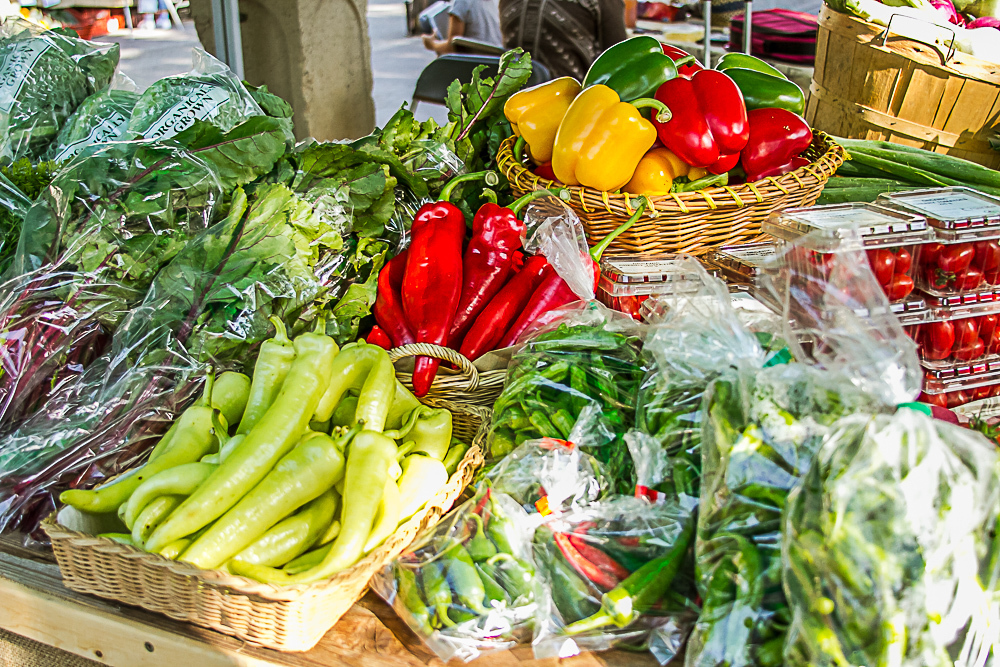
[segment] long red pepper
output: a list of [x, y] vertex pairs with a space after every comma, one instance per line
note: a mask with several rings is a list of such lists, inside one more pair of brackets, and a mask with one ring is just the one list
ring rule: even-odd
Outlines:
[[390, 351], [394, 345], [390, 338], [379, 325], [374, 326], [365, 341], [370, 344], [376, 345]]
[[400, 293], [406, 269], [407, 250], [404, 250], [385, 265], [379, 275], [376, 300], [373, 309], [373, 313], [380, 327], [389, 337], [393, 346], [398, 347], [416, 342], [415, 338], [406, 320], [403, 310]]
[[514, 254], [521, 246], [521, 236], [524, 230], [524, 223], [517, 216], [520, 210], [533, 200], [543, 196], [552, 196], [546, 189], [527, 194], [506, 207], [502, 207], [493, 202], [485, 202], [474, 216], [472, 228], [472, 236], [465, 250], [463, 261], [463, 285], [460, 301], [449, 335], [450, 347], [457, 348], [477, 317], [507, 281], [513, 269]]
[[548, 273], [555, 272], [544, 256], [534, 255], [526, 258], [523, 267], [500, 290], [480, 314], [464, 338], [459, 351], [469, 359], [474, 360], [484, 353], [497, 348], [501, 338], [524, 309], [532, 295]]
[[620, 583], [620, 580], [607, 573], [585, 558], [571, 542], [567, 534], [554, 533], [555, 542], [567, 562], [581, 575], [605, 591], [611, 590]]
[[[403, 311], [417, 341], [441, 345], [447, 344], [452, 321], [458, 308], [462, 285], [462, 247], [466, 228], [464, 216], [460, 209], [447, 201], [455, 187], [461, 182], [484, 178], [488, 172], [479, 172], [456, 177], [443, 188], [439, 201], [426, 204], [418, 210], [411, 227], [411, 243], [408, 251], [401, 293]], [[440, 363], [435, 357], [416, 357], [412, 380], [415, 396], [422, 397], [428, 393]]]
[[620, 582], [628, 577], [630, 573], [625, 567], [620, 564], [607, 554], [591, 544], [587, 542], [577, 534], [570, 534], [569, 537], [570, 542], [579, 552], [583, 557], [606, 573]]
[[[544, 314], [579, 299], [566, 282], [553, 270], [547, 272], [524, 308], [520, 316], [502, 338], [499, 347], [503, 348], [514, 344], [529, 327]], [[593, 273], [593, 282], [592, 287], [596, 288], [597, 280], [600, 274], [599, 261], [604, 252], [617, 237], [629, 229], [639, 218], [646, 208], [646, 201], [642, 201], [630, 219], [606, 237], [590, 251]]]

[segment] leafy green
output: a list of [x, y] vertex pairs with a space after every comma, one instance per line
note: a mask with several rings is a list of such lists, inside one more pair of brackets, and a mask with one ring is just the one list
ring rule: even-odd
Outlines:
[[225, 190], [247, 184], [271, 170], [274, 164], [284, 153], [292, 138], [286, 126], [278, 119], [265, 116], [254, 116], [225, 133], [215, 125], [202, 121], [195, 121], [192, 126], [174, 137], [173, 141], [183, 146], [212, 167]]
[[286, 130], [289, 136], [294, 136], [293, 120], [294, 112], [290, 104], [280, 97], [270, 92], [266, 85], [255, 87], [244, 81], [243, 84], [266, 115], [270, 117], [283, 120], [282, 125]]
[[85, 100], [68, 120], [48, 150], [52, 160], [60, 162], [73, 158], [87, 145], [117, 140], [123, 136], [133, 109], [139, 97], [137, 93], [121, 90], [109, 90], [92, 95]]

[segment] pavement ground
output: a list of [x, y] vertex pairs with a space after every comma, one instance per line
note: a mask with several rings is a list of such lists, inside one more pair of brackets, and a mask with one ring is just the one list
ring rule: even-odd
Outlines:
[[[423, 68], [434, 59], [434, 54], [424, 48], [419, 37], [409, 37], [406, 30], [405, 9], [402, 0], [369, 0], [368, 9], [369, 32], [372, 50], [373, 88], [377, 124], [381, 126], [393, 115], [404, 102], [410, 102], [416, 81]], [[136, 29], [130, 34], [126, 29], [97, 40], [118, 43], [121, 49], [121, 71], [134, 80], [141, 91], [160, 78], [187, 72], [192, 68], [191, 48], [200, 46], [193, 22], [187, 21], [184, 30], [152, 30]], [[445, 107], [421, 103], [417, 110], [417, 117], [422, 120], [432, 116], [441, 123], [447, 120]]]

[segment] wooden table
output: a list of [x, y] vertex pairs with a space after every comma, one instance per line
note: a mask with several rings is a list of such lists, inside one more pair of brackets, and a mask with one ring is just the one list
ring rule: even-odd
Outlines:
[[[6, 539], [0, 541], [0, 628], [43, 644], [90, 660], [63, 663], [76, 666], [102, 664], [123, 667], [212, 667], [235, 666], [258, 667], [421, 667], [425, 665], [442, 665], [381, 599], [370, 592], [348, 612], [314, 649], [306, 653], [284, 653], [250, 646], [237, 639], [169, 619], [147, 611], [76, 593], [64, 587], [56, 565]], [[534, 661], [530, 647], [522, 646], [517, 649], [493, 654], [474, 663], [498, 667], [550, 667], [557, 664], [573, 667], [624, 666], [651, 667], [657, 663], [650, 655], [610, 651], [602, 654], [588, 654], [565, 660]], [[35, 664], [57, 667], [52, 657], [35, 659]], [[2, 652], [0, 666], [5, 667]]]

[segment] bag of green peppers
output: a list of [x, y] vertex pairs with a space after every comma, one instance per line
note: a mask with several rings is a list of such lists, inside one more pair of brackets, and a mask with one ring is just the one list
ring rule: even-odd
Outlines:
[[698, 613], [693, 577], [694, 501], [682, 505], [672, 501], [656, 505], [630, 496], [614, 496], [607, 500], [564, 513], [551, 515], [534, 533], [533, 549], [538, 571], [538, 598], [537, 627], [533, 642], [536, 659], [567, 657], [586, 651], [600, 651], [614, 647], [650, 651], [662, 665], [676, 659]]
[[489, 440], [489, 454], [493, 460], [501, 459], [526, 441], [544, 438], [554, 438], [574, 442], [593, 455], [605, 466], [620, 492], [631, 493], [635, 483], [631, 461], [623, 437], [634, 422], [635, 397], [646, 368], [639, 352], [644, 327], [627, 316], [611, 311], [594, 300], [574, 304], [555, 314], [554, 321], [539, 330], [515, 353], [508, 371], [503, 392], [495, 404]]
[[970, 667], [996, 663], [1000, 636], [1000, 544], [996, 533], [1000, 484], [997, 449], [979, 434], [904, 408], [892, 415], [847, 417], [836, 424], [803, 480], [789, 495], [782, 539], [785, 587], [793, 620], [784, 651], [785, 666], [894, 665], [900, 667]]
[[793, 362], [764, 368], [748, 366], [713, 381], [706, 397], [702, 441], [702, 476], [696, 549], [698, 588], [703, 601], [702, 613], [688, 646], [687, 667], [715, 667], [723, 665], [781, 666], [785, 634], [792, 617], [781, 586], [781, 517], [789, 491], [808, 469], [813, 456], [837, 419], [846, 415], [871, 412], [879, 404], [839, 375]]
[[573, 443], [552, 438], [524, 442], [489, 471], [485, 478], [496, 492], [507, 494], [530, 514], [539, 512], [538, 503], [545, 497], [545, 508], [552, 511], [560, 511], [589, 504], [605, 496], [612, 485], [601, 464], [591, 455], [584, 452]]
[[701, 469], [701, 429], [702, 399], [709, 384], [721, 374], [747, 362], [760, 366], [765, 365], [768, 352], [758, 337], [742, 323], [741, 315], [733, 306], [727, 286], [719, 279], [709, 275], [695, 259], [678, 263], [690, 284], [697, 287], [688, 293], [654, 296], [656, 318], [650, 324], [642, 355], [649, 369], [639, 389], [635, 429], [625, 437], [636, 469], [638, 492], [654, 498], [659, 492], [671, 497], [683, 495], [698, 498]]
[[524, 510], [508, 496], [481, 484], [475, 496], [453, 511], [438, 524], [419, 535], [409, 548], [374, 577], [370, 585], [444, 663], [454, 658], [468, 662], [487, 652], [507, 649], [530, 640], [536, 610], [534, 584], [535, 570], [531, 555], [530, 542], [533, 526]]

